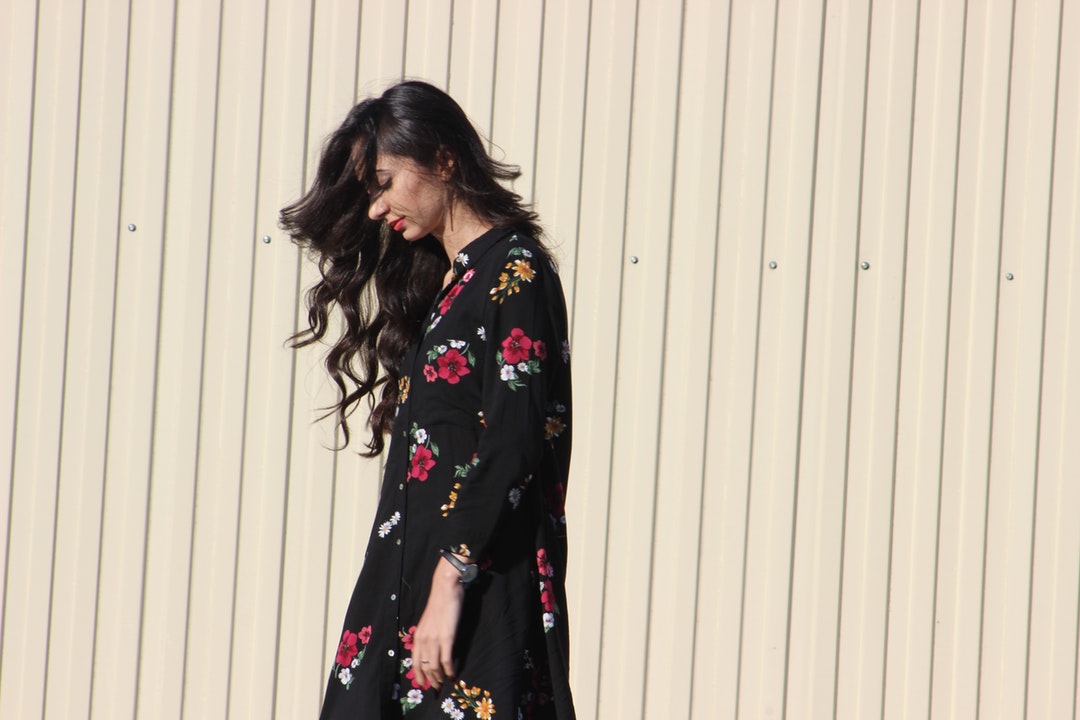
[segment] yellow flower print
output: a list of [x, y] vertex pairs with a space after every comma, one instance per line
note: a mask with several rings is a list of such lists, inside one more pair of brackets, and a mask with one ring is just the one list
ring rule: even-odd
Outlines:
[[499, 274], [498, 285], [490, 290], [491, 300], [502, 304], [506, 298], [515, 293], [520, 292], [522, 283], [532, 283], [537, 273], [528, 259], [522, 259], [532, 257], [532, 252], [520, 247], [514, 247], [508, 253], [507, 257], [512, 259], [504, 266], [506, 271]]
[[461, 487], [461, 483], [454, 483], [452, 491], [449, 494], [449, 499], [448, 503], [441, 506], [442, 514], [443, 517], [447, 517], [450, 511], [455, 508], [458, 497], [458, 492]]
[[518, 259], [520, 260], [514, 260], [511, 265], [515, 277], [520, 281], [531, 282], [535, 276], [535, 272], [528, 261]]
[[491, 697], [490, 691], [475, 687], [469, 687], [464, 681], [460, 681], [451, 691], [451, 698], [457, 701], [458, 706], [463, 710], [472, 710], [477, 718], [481, 720], [490, 720], [496, 713], [495, 705]]
[[402, 404], [407, 400], [410, 389], [410, 377], [406, 375], [400, 378], [398, 382], [398, 404]]
[[546, 418], [545, 429], [545, 439], [550, 440], [555, 437], [559, 437], [565, 429], [565, 425], [560, 416], [551, 416]]

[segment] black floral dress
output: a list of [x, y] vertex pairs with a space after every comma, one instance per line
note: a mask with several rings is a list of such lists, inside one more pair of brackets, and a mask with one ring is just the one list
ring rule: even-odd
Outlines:
[[[574, 718], [568, 679], [568, 625], [564, 587], [566, 548], [564, 497], [570, 453], [571, 386], [566, 311], [560, 281], [547, 255], [533, 240], [505, 229], [493, 229], [467, 245], [453, 262], [453, 279], [437, 298], [418, 340], [404, 357], [399, 388], [400, 402], [366, 559], [350, 603], [322, 709], [322, 719], [389, 718]], [[453, 654], [457, 677], [438, 692], [414, 684], [411, 663], [412, 634], [425, 606], [440, 547], [474, 558], [484, 571], [466, 591]]]

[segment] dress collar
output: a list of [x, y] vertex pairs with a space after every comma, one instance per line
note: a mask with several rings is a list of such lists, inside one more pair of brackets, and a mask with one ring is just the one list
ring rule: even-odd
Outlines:
[[469, 269], [475, 267], [479, 261], [498, 241], [514, 233], [514, 228], [498, 227], [489, 230], [462, 248], [454, 259], [452, 265], [453, 276], [458, 279]]

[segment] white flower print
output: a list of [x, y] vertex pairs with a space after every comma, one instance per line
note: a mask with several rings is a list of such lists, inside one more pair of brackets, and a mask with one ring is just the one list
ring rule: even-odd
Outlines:
[[418, 444], [423, 444], [427, 442], [428, 435], [425, 429], [421, 428], [415, 432], [415, 438]]
[[529, 258], [533, 257], [532, 256], [532, 252], [526, 249], [522, 249], [521, 253], [524, 257]]
[[449, 716], [455, 720], [463, 720], [465, 716], [463, 711], [455, 706], [452, 698], [447, 697], [440, 706], [444, 713], [444, 714]]
[[429, 326], [428, 331], [432, 330], [438, 325], [442, 318], [442, 315], [437, 315], [432, 321]]
[[357, 655], [352, 661], [350, 664], [350, 668], [355, 668], [360, 664], [361, 656]]
[[390, 532], [393, 527], [401, 520], [401, 513], [395, 510], [395, 513], [386, 521], [379, 526], [378, 532], [379, 538], [385, 538]]
[[457, 349], [461, 349], [466, 345], [465, 341], [452, 339], [448, 341], [451, 348]]
[[437, 348], [439, 354], [441, 355], [446, 353], [448, 349], [446, 345], [439, 345]]
[[402, 660], [402, 667], [407, 669], [411, 667], [413, 663], [413, 659], [411, 657], [407, 657]]
[[562, 413], [566, 412], [566, 408], [563, 404], [559, 403], [558, 402], [555, 406], [555, 408], [556, 412], [561, 413]]
[[510, 490], [508, 496], [509, 501], [515, 510], [519, 505], [521, 497], [521, 490], [515, 487]]
[[562, 359], [564, 364], [569, 363], [570, 357], [570, 345], [568, 340], [563, 340], [561, 344], [562, 347], [561, 352]]
[[477, 334], [482, 341], [486, 341], [486, 330], [483, 326], [477, 327]]
[[351, 683], [352, 679], [352, 673], [350, 668], [343, 668], [338, 674], [338, 678], [342, 683], [347, 685]]
[[510, 381], [516, 379], [516, 373], [514, 367], [510, 365], [505, 365], [501, 368], [500, 373], [501, 379], [504, 381]]
[[526, 372], [528, 369], [528, 365], [524, 362], [519, 362], [517, 365], [517, 370], [521, 372]]
[[545, 612], [543, 615], [543, 623], [545, 630], [549, 630], [554, 627], [555, 622], [554, 618], [554, 614], [550, 612]]
[[401, 698], [402, 712], [414, 709], [422, 703], [423, 699], [423, 693], [421, 690], [414, 688], [409, 691], [406, 697]]
[[468, 266], [470, 260], [468, 255], [464, 253], [459, 253], [457, 257], [458, 261], [464, 266]]

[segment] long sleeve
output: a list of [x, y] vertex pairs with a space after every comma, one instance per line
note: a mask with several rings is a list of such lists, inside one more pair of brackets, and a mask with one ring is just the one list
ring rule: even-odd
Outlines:
[[568, 382], [567, 358], [563, 352], [566, 330], [565, 311], [559, 278], [547, 259], [516, 243], [505, 252], [505, 261], [488, 294], [483, 328], [487, 339], [482, 363], [481, 430], [477, 451], [462, 480], [454, 511], [448, 518], [443, 533], [444, 547], [481, 558], [504, 513], [515, 509], [544, 460], [545, 447], [566, 429], [568, 397], [561, 401], [557, 389]]

